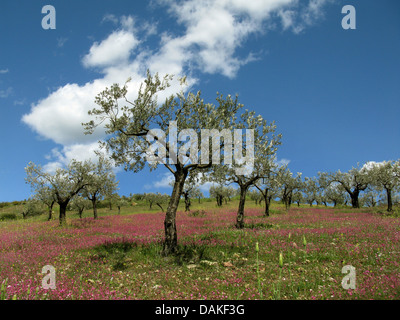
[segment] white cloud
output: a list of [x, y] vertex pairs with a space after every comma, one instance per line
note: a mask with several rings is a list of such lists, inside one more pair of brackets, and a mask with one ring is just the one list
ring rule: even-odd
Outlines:
[[326, 4], [332, 2], [332, 0], [309, 0], [308, 4], [301, 6], [299, 1], [294, 1], [292, 5], [283, 8], [278, 11], [278, 15], [281, 19], [282, 26], [284, 30], [290, 29], [296, 34], [303, 32], [306, 28], [315, 24], [315, 22], [319, 20], [324, 17], [324, 13], [323, 9]]
[[28, 125], [35, 131], [44, 137], [50, 139], [59, 144], [68, 145], [78, 142], [93, 142], [94, 138], [96, 141], [104, 135], [99, 129], [93, 136], [89, 135], [85, 136], [83, 133], [83, 127], [81, 123], [89, 121], [88, 111], [94, 107], [94, 97], [108, 84], [103, 80], [95, 80], [94, 82], [81, 86], [74, 84], [68, 84], [52, 93], [46, 98], [33, 105], [30, 113], [23, 116], [22, 121]]
[[84, 57], [83, 61], [84, 67], [105, 67], [114, 65], [119, 64], [126, 64], [133, 50], [137, 46], [139, 42], [132, 33], [126, 30], [120, 30], [109, 35], [106, 39], [99, 43], [95, 42], [90, 49], [89, 53]]
[[0, 74], [5, 74], [9, 72], [9, 69], [0, 69]]
[[175, 182], [174, 181], [174, 177], [169, 171], [162, 176], [161, 180], [155, 182], [153, 185], [156, 188], [172, 188], [171, 183]]

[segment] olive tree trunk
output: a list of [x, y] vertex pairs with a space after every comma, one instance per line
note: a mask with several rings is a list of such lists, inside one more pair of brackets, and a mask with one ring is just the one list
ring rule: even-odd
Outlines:
[[240, 194], [239, 205], [237, 214], [236, 225], [235, 223], [236, 228], [241, 229], [245, 228], [244, 227], [244, 212], [246, 197], [247, 189], [249, 188], [246, 186], [242, 186], [241, 184], [240, 189]]
[[59, 203], [60, 210], [59, 213], [59, 222], [60, 226], [65, 226], [66, 224], [66, 211], [69, 200], [62, 202]]
[[165, 238], [163, 248], [163, 255], [166, 256], [173, 254], [177, 252], [177, 239], [176, 218], [176, 214], [183, 189], [184, 185], [188, 172], [183, 170], [175, 171], [175, 181], [172, 194], [166, 213], [164, 223], [165, 234]]
[[387, 205], [388, 203], [387, 211], [389, 212], [393, 211], [392, 206], [392, 190], [388, 188], [386, 188], [387, 198]]

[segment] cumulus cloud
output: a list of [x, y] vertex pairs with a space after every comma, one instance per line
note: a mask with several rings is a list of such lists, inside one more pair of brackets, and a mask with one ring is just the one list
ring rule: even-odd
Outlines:
[[120, 30], [109, 35], [106, 39], [99, 43], [95, 42], [90, 49], [89, 53], [83, 58], [83, 63], [85, 67], [105, 67], [114, 65], [119, 64], [127, 64], [130, 56], [133, 50], [138, 44], [139, 42], [132, 33], [126, 30]]
[[[89, 121], [88, 111], [96, 107], [93, 100], [97, 94], [114, 83], [123, 84], [130, 76], [132, 80], [129, 85], [130, 99], [134, 99], [140, 84], [146, 76], [146, 70], [163, 75], [167, 73], [175, 75], [175, 79], [165, 96], [181, 90], [177, 80], [180, 76], [188, 75], [189, 87], [198, 81], [195, 76], [196, 72], [220, 74], [233, 79], [241, 67], [256, 59], [256, 55], [248, 51], [243, 55], [238, 54], [238, 49], [246, 46], [246, 42], [252, 34], [264, 33], [271, 28], [267, 26], [276, 24], [277, 18], [281, 23], [282, 29], [301, 30], [321, 16], [323, 6], [328, 0], [310, 0], [305, 4], [295, 0], [220, 0], [190, 1], [159, 0], [156, 4], [164, 5], [168, 15], [174, 17], [181, 30], [180, 34], [173, 34], [168, 30], [157, 35], [156, 23], [136, 23], [132, 16], [117, 17], [111, 14], [105, 15], [102, 22], [111, 22], [115, 30], [102, 40], [94, 42], [82, 59], [82, 67], [95, 69], [100, 72], [98, 78], [84, 84], [69, 83], [57, 89], [44, 98], [32, 104], [30, 112], [22, 117], [22, 121], [38, 134], [63, 146], [60, 152], [66, 160], [74, 151], [79, 158], [79, 146], [84, 145], [90, 146], [97, 141], [104, 138], [104, 131], [101, 127], [92, 135], [84, 135], [81, 123]], [[146, 44], [146, 38], [156, 34], [160, 40], [158, 48], [149, 48]], [[2, 90], [0, 97], [5, 97], [12, 92]], [[9, 71], [2, 69], [2, 74]]]

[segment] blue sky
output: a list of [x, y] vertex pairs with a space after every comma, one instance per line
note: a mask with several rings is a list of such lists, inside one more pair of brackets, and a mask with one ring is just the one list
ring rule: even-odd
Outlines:
[[[72, 158], [83, 159], [91, 154], [102, 135], [84, 136], [80, 123], [87, 120], [87, 110], [94, 108], [94, 96], [113, 82], [122, 83], [131, 75], [133, 88], [141, 82], [147, 68], [154, 72], [187, 75], [194, 91], [201, 90], [205, 101], [214, 102], [217, 93], [239, 95], [239, 101], [268, 120], [276, 120], [277, 131], [283, 135], [277, 159], [288, 162], [292, 172], [302, 172], [304, 176], [314, 176], [319, 171], [349, 170], [359, 162], [393, 160], [400, 159], [400, 5], [399, 1], [279, 0], [261, 0], [175, 1], [171, 0], [135, 1], [27, 1], [2, 0], [0, 4], [0, 148], [0, 201], [20, 200], [30, 197], [30, 187], [24, 183], [26, 165], [32, 161], [51, 170], [66, 163]], [[167, 172], [163, 169], [151, 172], [145, 168], [140, 174], [119, 171], [120, 194], [139, 193], [154, 191], [169, 193]], [[52, 4], [56, 10], [56, 30], [44, 30], [41, 25], [43, 5]], [[344, 5], [353, 5], [356, 10], [356, 30], [344, 30], [340, 24], [344, 15], [340, 12]]]

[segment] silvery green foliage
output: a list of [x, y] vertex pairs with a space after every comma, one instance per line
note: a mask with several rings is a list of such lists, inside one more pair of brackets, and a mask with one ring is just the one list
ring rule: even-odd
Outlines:
[[324, 187], [324, 195], [328, 201], [329, 202], [333, 203], [334, 206], [339, 205], [343, 205], [345, 201], [346, 196], [346, 192], [342, 186], [341, 184], [336, 182], [337, 183], [332, 183], [327, 186]]
[[78, 195], [73, 198], [72, 199], [69, 204], [70, 209], [72, 210], [76, 210], [78, 213], [81, 218], [82, 216], [82, 214], [85, 209], [89, 209], [92, 208], [92, 202], [89, 200], [83, 197]]
[[323, 185], [327, 186], [334, 182], [340, 183], [343, 188], [349, 195], [351, 199], [351, 203], [353, 208], [359, 208], [359, 196], [360, 192], [365, 190], [372, 181], [372, 177], [368, 170], [364, 167], [360, 168], [359, 165], [356, 167], [354, 167], [347, 172], [342, 172], [339, 170], [334, 173], [319, 173], [320, 181], [324, 181]]
[[86, 209], [90, 209], [92, 206], [92, 205], [91, 201], [83, 197], [78, 195], [79, 196], [76, 196], [70, 201], [69, 206], [71, 210], [78, 210], [78, 211]]
[[217, 202], [217, 205], [221, 207], [223, 200], [225, 200], [225, 203], [238, 194], [238, 190], [231, 186], [225, 186], [225, 185], [221, 183], [216, 185], [211, 185], [209, 189], [210, 198], [215, 198]]
[[[180, 131], [187, 129], [195, 130], [200, 141], [202, 129], [233, 129], [236, 120], [236, 113], [243, 106], [230, 96], [223, 98], [221, 94], [216, 97], [217, 105], [204, 103], [200, 91], [195, 94], [191, 92], [186, 94], [182, 91], [167, 98], [159, 104], [157, 96], [169, 87], [172, 76], [167, 75], [161, 80], [157, 74], [153, 77], [148, 73], [146, 79], [139, 89], [136, 99], [131, 101], [127, 98], [129, 81], [123, 86], [115, 84], [101, 92], [94, 101], [99, 106], [88, 113], [96, 118], [85, 124], [85, 134], [91, 134], [97, 126], [103, 125], [108, 136], [107, 141], [100, 144], [111, 152], [111, 156], [117, 165], [123, 166], [127, 170], [137, 172], [143, 169], [147, 163], [151, 171], [157, 168], [160, 162], [151, 163], [145, 160], [151, 143], [145, 138], [151, 129], [161, 129], [167, 137], [173, 132], [169, 133], [169, 125], [171, 121], [176, 121], [177, 127]], [[190, 171], [196, 168], [204, 169], [209, 168], [209, 164], [205, 165], [192, 163], [180, 160], [168, 143], [164, 143], [167, 159], [177, 158], [176, 163], [172, 164], [167, 160], [163, 164], [173, 173], [180, 169], [184, 169]], [[178, 149], [186, 143], [183, 141], [178, 141]], [[184, 79], [181, 79], [181, 84], [184, 85]]]
[[384, 161], [380, 163], [368, 163], [368, 170], [371, 180], [371, 184], [379, 191], [385, 191], [386, 195], [387, 205], [388, 203], [387, 211], [392, 211], [393, 193], [399, 191], [400, 185], [400, 178], [397, 171], [397, 166], [396, 162], [392, 161]]
[[32, 216], [41, 215], [44, 211], [43, 205], [42, 202], [36, 199], [32, 198], [31, 198], [27, 200], [23, 207], [23, 211], [20, 213], [22, 214], [24, 219], [28, 217], [28, 216]]
[[145, 193], [144, 199], [149, 205], [150, 210], [154, 204], [155, 205], [156, 205], [163, 209], [163, 205], [169, 202], [170, 198], [170, 196], [166, 194], [162, 194], [158, 192], [156, 193]]
[[396, 163], [393, 161], [384, 161], [380, 163], [375, 163], [371, 164], [371, 168], [369, 170], [371, 177], [371, 181], [373, 185], [377, 188], [381, 190], [385, 189], [389, 189], [394, 191], [398, 189], [400, 185], [400, 177], [396, 173]]
[[54, 191], [50, 186], [46, 185], [42, 185], [37, 188], [35, 193], [34, 198], [41, 201], [42, 202], [48, 207], [50, 208], [56, 201], [56, 199]]
[[297, 191], [301, 190], [303, 185], [302, 178], [302, 173], [298, 172], [295, 177], [287, 166], [281, 166], [278, 171], [277, 177], [280, 187], [280, 197], [282, 201], [287, 209], [289, 208], [293, 200], [293, 194]]
[[278, 174], [280, 169], [274, 162], [270, 162], [268, 167], [266, 167], [261, 178], [256, 181], [254, 185], [259, 191], [264, 198], [268, 198], [270, 200], [278, 196], [280, 185], [278, 178]]
[[369, 188], [367, 188], [364, 193], [360, 198], [360, 205], [362, 206], [375, 207], [380, 201], [382, 195], [380, 193], [373, 189]]
[[304, 198], [302, 193], [301, 191], [297, 191], [292, 194], [292, 202], [294, 202], [298, 204], [299, 207], [300, 205], [300, 204], [304, 202]]
[[184, 184], [182, 195], [185, 201], [185, 211], [186, 211], [190, 210], [191, 200], [197, 198], [203, 198], [204, 196], [199, 187], [199, 177], [194, 175], [190, 175]]
[[321, 196], [319, 193], [320, 187], [316, 178], [315, 177], [309, 178], [311, 177], [305, 177], [302, 185], [302, 189], [304, 193], [304, 196], [305, 202], [312, 206], [313, 203], [316, 202], [318, 203], [322, 201]]
[[261, 201], [263, 200], [263, 197], [261, 193], [255, 188], [253, 188], [248, 191], [248, 194], [251, 200], [253, 200], [257, 203], [255, 204], [260, 203], [261, 205]]
[[108, 196], [112, 195], [117, 189], [118, 183], [116, 179], [115, 173], [113, 171], [113, 166], [110, 160], [106, 158], [104, 154], [99, 154], [98, 162], [94, 166], [91, 178], [90, 183], [86, 185], [82, 190], [82, 196], [87, 198], [92, 201], [96, 201], [101, 200]]
[[[236, 125], [235, 129], [249, 129], [254, 131], [254, 153], [253, 166], [247, 170], [244, 168], [243, 174], [238, 174], [237, 169], [243, 166], [235, 161], [231, 165], [223, 167], [226, 172], [226, 180], [229, 182], [235, 182], [240, 185], [248, 183], [251, 180], [253, 185], [259, 178], [263, 177], [265, 173], [269, 170], [275, 158], [276, 152], [278, 147], [281, 143], [281, 134], [275, 134], [276, 126], [274, 122], [269, 123], [260, 115], [256, 115], [254, 111], [245, 110], [245, 112], [240, 115], [241, 121]], [[248, 151], [248, 143], [244, 148], [244, 154]], [[234, 145], [236, 148], [240, 141], [234, 141]]]
[[[257, 168], [274, 154], [281, 136], [273, 136], [275, 125], [269, 125], [259, 116], [255, 116], [253, 112], [245, 111], [238, 117], [243, 105], [238, 103], [238, 97], [233, 98], [229, 95], [225, 97], [217, 93], [216, 104], [205, 103], [201, 97], [200, 90], [196, 93], [182, 91], [168, 97], [163, 101], [159, 103], [156, 98], [171, 85], [172, 76], [167, 75], [161, 79], [157, 74], [153, 77], [147, 71], [147, 77], [139, 89], [136, 98], [132, 100], [128, 99], [128, 82], [123, 86], [116, 84], [104, 90], [95, 98], [95, 103], [99, 106], [89, 112], [95, 119], [84, 124], [86, 134], [91, 134], [99, 126], [103, 126], [107, 135], [106, 141], [100, 144], [109, 151], [116, 165], [134, 172], [140, 171], [148, 164], [150, 170], [156, 169], [161, 163], [174, 175], [175, 181], [164, 222], [165, 236], [163, 254], [168, 255], [177, 251], [176, 213], [186, 178], [199, 173], [213, 170], [228, 159], [227, 154], [231, 154], [232, 149], [237, 150], [237, 145], [229, 145], [225, 140], [217, 139], [221, 134], [241, 129], [254, 129], [257, 133], [257, 148], [255, 156], [251, 160], [260, 161], [256, 164]], [[171, 142], [170, 137], [176, 137], [178, 130], [186, 136], [190, 137], [189, 142], [179, 138]], [[205, 130], [216, 143], [204, 143], [201, 139]], [[202, 142], [200, 154], [191, 148], [198, 141]], [[215, 165], [213, 155], [220, 153], [220, 163]], [[158, 149], [157, 155], [151, 148], [155, 144]], [[158, 161], [149, 161], [149, 158], [158, 158]], [[181, 78], [181, 85], [185, 84], [185, 79]], [[244, 167], [242, 162], [236, 167]], [[233, 141], [238, 140], [235, 135]], [[247, 148], [253, 147], [248, 144]]]

